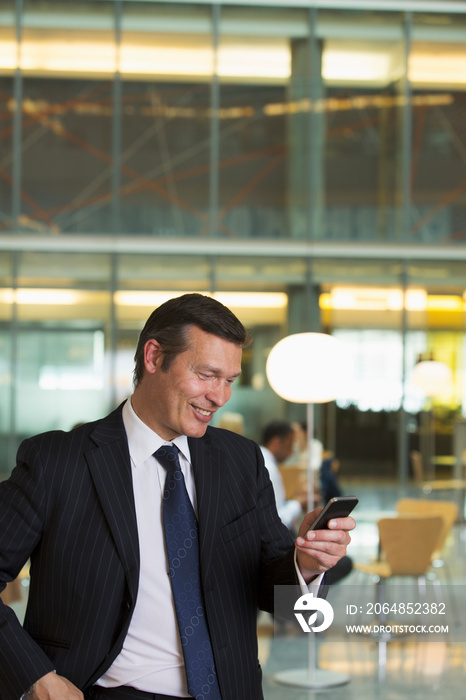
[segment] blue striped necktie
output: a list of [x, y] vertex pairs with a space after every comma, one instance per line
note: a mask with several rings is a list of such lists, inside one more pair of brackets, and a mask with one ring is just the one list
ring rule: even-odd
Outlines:
[[184, 659], [189, 693], [197, 700], [221, 700], [205, 613], [201, 585], [199, 559], [198, 526], [196, 516], [187, 492], [178, 457], [178, 448], [174, 445], [164, 445], [155, 452], [154, 456], [167, 472], [163, 496], [163, 519], [170, 574], [170, 578]]

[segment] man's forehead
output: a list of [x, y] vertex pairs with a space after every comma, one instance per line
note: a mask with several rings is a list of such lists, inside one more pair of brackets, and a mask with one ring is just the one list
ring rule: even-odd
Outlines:
[[187, 332], [189, 337], [192, 342], [196, 342], [207, 339], [227, 344], [230, 346], [237, 348], [242, 351], [242, 345], [232, 340], [214, 332], [207, 331], [203, 329], [197, 324], [192, 324], [187, 327]]

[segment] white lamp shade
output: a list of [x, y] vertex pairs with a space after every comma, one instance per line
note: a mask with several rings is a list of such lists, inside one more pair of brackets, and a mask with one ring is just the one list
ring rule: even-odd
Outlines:
[[453, 379], [451, 369], [445, 364], [440, 361], [420, 361], [414, 368], [411, 379], [413, 384], [418, 388], [423, 391], [426, 396], [431, 397], [435, 397], [448, 392], [451, 388]]
[[266, 372], [268, 380], [273, 390], [280, 396], [286, 400], [298, 403], [322, 403], [330, 401], [336, 398], [341, 387], [341, 381], [342, 353], [339, 341], [329, 335], [321, 333], [301, 333], [288, 336], [279, 341], [272, 349], [268, 357], [266, 365]]

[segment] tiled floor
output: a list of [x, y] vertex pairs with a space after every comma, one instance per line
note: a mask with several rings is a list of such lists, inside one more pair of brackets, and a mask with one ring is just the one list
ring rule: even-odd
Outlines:
[[[461, 617], [461, 626], [451, 635], [446, 635], [439, 641], [424, 641], [410, 635], [379, 645], [376, 640], [365, 641], [361, 638], [349, 641], [337, 641], [326, 638], [324, 632], [317, 642], [317, 668], [330, 670], [346, 674], [350, 680], [347, 684], [320, 690], [284, 685], [277, 681], [277, 674], [284, 670], [309, 668], [309, 648], [308, 635], [296, 633], [286, 638], [268, 635], [264, 618], [261, 625], [260, 652], [264, 673], [264, 692], [266, 700], [308, 700], [327, 697], [333, 700], [420, 700], [440, 694], [452, 698], [466, 697], [466, 608], [466, 525], [457, 524], [448, 543], [446, 558], [453, 584], [448, 580], [444, 568], [436, 571], [447, 607], [451, 610], [449, 595], [454, 593], [457, 611], [455, 617]], [[354, 514], [358, 524], [349, 551], [354, 562], [367, 562], [376, 556], [378, 544], [377, 521], [382, 515], [393, 514], [396, 500], [402, 495], [394, 484], [371, 485], [365, 484], [346, 484], [345, 493], [354, 493], [360, 497], [360, 503]], [[366, 601], [372, 594], [374, 583], [370, 578], [354, 570], [328, 595], [343, 600], [354, 601], [356, 595]], [[398, 579], [393, 581], [392, 595], [403, 601], [408, 589], [411, 598], [414, 592]], [[407, 495], [420, 495], [414, 486]], [[438, 494], [437, 498], [446, 498], [449, 494]]]

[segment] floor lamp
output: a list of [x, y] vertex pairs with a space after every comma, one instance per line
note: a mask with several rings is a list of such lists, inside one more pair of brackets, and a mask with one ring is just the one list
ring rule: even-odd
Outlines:
[[[290, 402], [307, 404], [307, 465], [308, 487], [308, 511], [314, 508], [314, 474], [311, 459], [311, 442], [314, 436], [314, 412], [313, 407], [315, 403], [325, 403], [335, 399], [341, 389], [342, 371], [342, 354], [339, 342], [328, 334], [308, 332], [296, 334], [285, 337], [272, 348], [266, 363], [266, 374], [272, 389], [281, 397]], [[282, 671], [274, 676], [275, 680], [283, 684], [308, 688], [324, 688], [349, 683], [349, 675], [317, 668], [317, 654], [315, 633], [311, 631], [308, 635], [309, 648], [307, 669], [294, 669]]]

